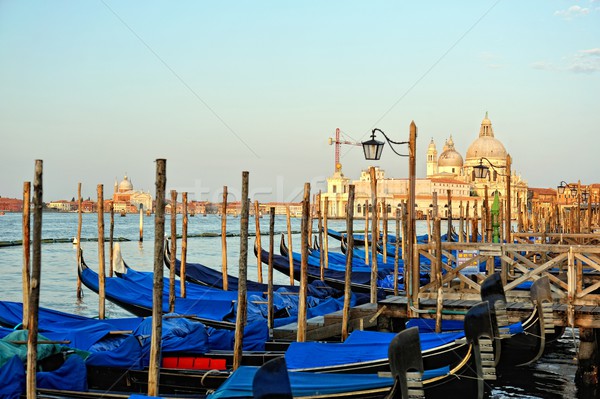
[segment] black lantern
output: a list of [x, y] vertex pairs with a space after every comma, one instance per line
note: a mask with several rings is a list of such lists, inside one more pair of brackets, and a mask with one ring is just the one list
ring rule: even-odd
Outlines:
[[481, 158], [480, 161], [479, 165], [474, 166], [473, 169], [475, 173], [474, 173], [476, 178], [486, 178], [490, 169], [487, 166], [483, 165], [483, 162]]
[[381, 156], [383, 148], [385, 143], [375, 139], [375, 130], [372, 131], [371, 139], [366, 141], [362, 142], [363, 149], [366, 160], [379, 160]]

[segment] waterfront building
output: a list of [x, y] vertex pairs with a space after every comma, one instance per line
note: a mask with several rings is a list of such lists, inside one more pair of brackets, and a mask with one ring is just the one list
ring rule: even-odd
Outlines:
[[63, 200], [59, 200], [57, 201], [53, 201], [46, 204], [46, 208], [53, 209], [64, 212], [69, 212], [76, 208], [76, 202], [75, 204], [75, 208], [73, 208], [74, 203], [70, 201]]
[[[497, 191], [501, 199], [506, 198], [506, 182], [510, 179], [513, 216], [517, 209], [517, 198], [527, 199], [527, 182], [511, 168], [510, 177], [507, 172], [508, 153], [502, 143], [495, 137], [490, 119], [486, 113], [480, 127], [478, 137], [469, 145], [464, 158], [456, 148], [452, 136], [447, 139], [439, 156], [434, 140], [432, 138], [426, 150], [426, 178], [417, 178], [415, 194], [417, 217], [424, 215], [433, 208], [433, 195], [437, 192], [438, 204], [438, 214], [445, 218], [448, 214], [447, 202], [449, 193], [452, 200], [452, 216], [457, 217], [460, 213], [460, 206], [477, 206], [478, 214], [482, 214], [481, 209], [487, 188], [490, 199]], [[322, 207], [324, 201], [328, 201], [329, 217], [345, 218], [349, 183], [355, 185], [355, 208], [354, 212], [356, 217], [364, 216], [364, 203], [371, 200], [370, 176], [368, 170], [363, 171], [359, 179], [353, 181], [344, 175], [340, 168], [327, 181], [327, 192], [322, 195]], [[381, 203], [385, 200], [388, 211], [392, 211], [403, 201], [408, 201], [408, 179], [387, 178], [383, 169], [376, 168], [378, 212], [382, 212]], [[473, 168], [481, 164], [490, 168], [487, 178], [477, 178]]]
[[126, 174], [123, 180], [119, 183], [115, 180], [114, 190], [112, 199], [114, 212], [134, 212], [134, 213], [141, 209], [145, 210], [152, 209], [152, 197], [149, 192], [137, 191], [133, 189], [133, 184]]

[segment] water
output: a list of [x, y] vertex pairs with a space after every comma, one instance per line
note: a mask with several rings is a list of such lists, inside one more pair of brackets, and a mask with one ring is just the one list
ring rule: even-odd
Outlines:
[[[593, 398], [593, 394], [583, 392], [575, 386], [577, 331], [567, 330], [564, 336], [550, 346], [540, 360], [533, 365], [516, 369], [514, 373], [501, 377], [492, 392], [493, 398]], [[42, 244], [42, 270], [40, 306], [92, 317], [98, 315], [98, 296], [83, 286], [84, 298], [79, 302], [76, 297], [76, 250], [71, 243]], [[144, 216], [144, 242], [139, 244], [139, 215], [130, 214], [125, 217], [115, 217], [114, 237], [123, 237], [132, 241], [120, 242], [123, 259], [136, 270], [149, 271], [153, 270], [154, 216]], [[21, 281], [22, 259], [22, 246], [0, 247], [0, 270], [3, 282], [0, 288], [0, 300], [22, 301]], [[221, 237], [200, 237], [188, 239], [188, 261], [202, 263], [221, 270]], [[77, 235], [77, 213], [44, 213], [42, 238], [71, 239]], [[91, 267], [97, 270], [98, 242], [82, 241], [86, 238], [97, 238], [97, 214], [84, 214], [81, 245], [86, 262]], [[22, 214], [9, 214], [0, 217], [0, 241], [21, 240]], [[220, 233], [220, 217], [213, 215], [192, 217], [188, 219], [188, 234]], [[235, 275], [239, 261], [239, 237], [227, 237], [229, 274]], [[129, 316], [129, 313], [107, 301], [106, 308], [107, 317]], [[257, 259], [250, 253], [248, 261], [248, 275], [250, 279], [257, 280]], [[264, 217], [260, 221], [263, 247], [268, 249], [268, 237], [263, 234], [268, 231], [269, 217]], [[227, 229], [229, 233], [239, 233], [239, 218], [228, 218]], [[275, 232], [286, 232], [286, 217], [277, 216], [275, 226]], [[345, 229], [345, 222], [340, 220], [329, 220], [329, 227], [335, 229]], [[290, 278], [274, 271], [275, 283], [285, 284]], [[425, 222], [417, 220], [417, 235], [428, 232]], [[300, 231], [300, 219], [292, 219], [292, 231]], [[109, 234], [109, 215], [105, 215], [105, 236]], [[297, 248], [300, 238], [298, 234], [293, 234], [293, 247]], [[364, 229], [364, 221], [355, 220], [355, 229]], [[170, 235], [170, 220], [167, 216], [166, 233]], [[177, 215], [177, 226], [181, 232], [181, 215]], [[250, 218], [250, 232], [254, 232], [254, 219]], [[108, 265], [108, 244], [104, 258]], [[250, 250], [253, 243], [253, 236], [249, 242]]]

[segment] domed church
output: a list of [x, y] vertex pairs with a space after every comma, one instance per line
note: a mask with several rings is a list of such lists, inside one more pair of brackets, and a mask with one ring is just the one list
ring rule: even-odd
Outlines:
[[[447, 140], [439, 157], [434, 140], [432, 139], [427, 150], [427, 178], [431, 179], [440, 178], [453, 178], [470, 184], [472, 195], [483, 197], [486, 185], [490, 196], [496, 189], [501, 197], [505, 195], [506, 190], [507, 168], [508, 153], [502, 143], [495, 137], [491, 122], [487, 112], [480, 126], [479, 135], [468, 148], [464, 159], [456, 149], [452, 136]], [[527, 182], [511, 168], [511, 196], [516, 199], [516, 194], [526, 199], [527, 191]], [[481, 164], [490, 168], [487, 178], [475, 178], [474, 167]]]
[[113, 208], [115, 212], [135, 212], [141, 209], [147, 210], [152, 208], [152, 197], [150, 193], [146, 193], [142, 191], [135, 191], [133, 188], [133, 184], [126, 174], [120, 184], [115, 180], [113, 199]]

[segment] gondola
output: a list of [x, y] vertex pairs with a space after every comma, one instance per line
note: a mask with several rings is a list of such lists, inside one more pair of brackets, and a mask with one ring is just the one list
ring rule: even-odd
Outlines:
[[[489, 346], [492, 329], [488, 302], [483, 302], [470, 309], [466, 318], [465, 331], [469, 349], [457, 366], [426, 370], [422, 361], [418, 331], [414, 329], [405, 330], [392, 339], [387, 350], [391, 373], [390, 377], [373, 374], [345, 374], [341, 375], [291, 371], [287, 371], [285, 359], [278, 359], [266, 364], [261, 368], [241, 367], [218, 389], [207, 397], [210, 399], [235, 398], [340, 398], [375, 398], [398, 399], [408, 397], [407, 372], [416, 371], [421, 392], [426, 398], [443, 397], [456, 397], [481, 398], [489, 387], [484, 381], [495, 378], [494, 368], [482, 360], [481, 353]], [[276, 387], [276, 396], [269, 396], [262, 393], [261, 388]]]

